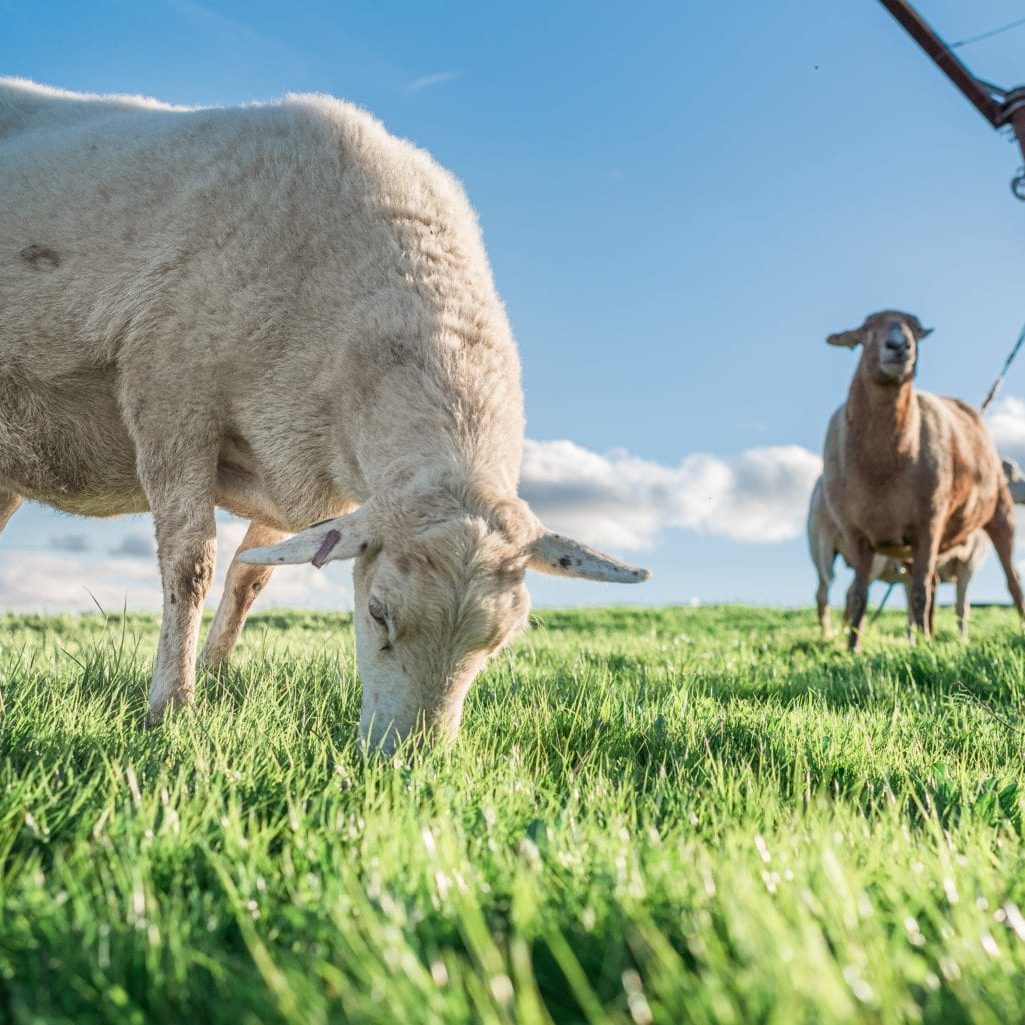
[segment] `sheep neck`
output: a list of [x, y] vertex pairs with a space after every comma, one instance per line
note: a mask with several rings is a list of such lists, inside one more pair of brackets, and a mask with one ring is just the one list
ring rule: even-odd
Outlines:
[[885, 479], [910, 459], [914, 459], [918, 448], [919, 422], [918, 408], [911, 379], [899, 384], [883, 384], [873, 379], [862, 365], [852, 381], [846, 406], [846, 420], [848, 444], [854, 465], [862, 472], [875, 479]]

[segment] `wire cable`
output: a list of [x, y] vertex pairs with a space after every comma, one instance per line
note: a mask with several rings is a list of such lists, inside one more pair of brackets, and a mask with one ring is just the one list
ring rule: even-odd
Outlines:
[[973, 44], [1000, 34], [1025, 24], [1025, 16], [1014, 21], [974, 36], [967, 37], [958, 41], [949, 44], [951, 49]]

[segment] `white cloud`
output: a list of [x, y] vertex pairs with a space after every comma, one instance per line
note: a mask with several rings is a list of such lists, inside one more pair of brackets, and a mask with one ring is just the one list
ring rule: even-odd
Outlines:
[[407, 95], [416, 93], [422, 90], [451, 81], [456, 77], [456, 72], [446, 71], [429, 74], [415, 78], [406, 84], [403, 91]]
[[124, 535], [116, 546], [110, 549], [110, 554], [117, 557], [122, 556], [134, 558], [155, 558], [155, 542], [151, 535], [133, 532]]
[[986, 420], [997, 448], [1001, 455], [1010, 457], [1021, 463], [1025, 463], [1025, 401], [1019, 398], [1010, 396], [995, 403], [990, 411], [986, 416]]
[[622, 549], [641, 549], [653, 546], [664, 528], [676, 527], [752, 542], [778, 542], [801, 535], [811, 489], [822, 468], [819, 456], [794, 445], [752, 448], [730, 459], [701, 453], [689, 455], [675, 468], [636, 457], [619, 449], [601, 456], [571, 441], [526, 441], [520, 491], [546, 525], [595, 544]]
[[3, 554], [0, 560], [0, 604], [6, 611], [59, 612], [95, 611], [98, 604], [105, 612], [116, 612], [126, 604], [132, 610], [159, 609], [161, 599], [157, 573], [136, 560], [123, 558], [92, 560], [70, 553], [61, 555], [48, 552], [17, 551]]
[[49, 540], [49, 547], [55, 550], [73, 552], [83, 552], [88, 551], [91, 547], [85, 535], [81, 533], [73, 532], [69, 532], [63, 534], [51, 536]]

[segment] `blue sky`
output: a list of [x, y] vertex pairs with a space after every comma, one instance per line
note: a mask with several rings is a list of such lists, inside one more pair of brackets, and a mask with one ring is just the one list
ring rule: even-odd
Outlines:
[[[925, 388], [980, 401], [1024, 320], [1025, 209], [1006, 188], [1021, 158], [928, 63], [875, 0], [708, 3], [304, 3], [95, 0], [85, 3], [0, 0], [0, 71], [71, 89], [141, 93], [176, 103], [212, 105], [272, 99], [287, 91], [323, 91], [354, 100], [430, 151], [461, 178], [480, 215], [496, 278], [520, 343], [530, 439], [571, 442], [580, 449], [538, 447], [527, 475], [542, 503], [571, 527], [656, 570], [655, 581], [631, 591], [535, 579], [535, 602], [736, 600], [806, 605], [815, 590], [801, 525], [810, 454], [818, 454], [828, 416], [844, 396], [855, 358], [824, 345], [824, 336], [883, 306], [911, 310], [937, 330], [923, 347], [919, 383]], [[146, 552], [147, 521], [85, 522], [24, 508], [0, 539], [0, 600], [25, 601], [17, 581], [39, 580], [52, 607], [87, 584], [108, 603], [127, 589], [129, 604], [152, 601], [156, 577]], [[950, 40], [971, 35], [1022, 15], [1020, 2], [921, 0], [920, 10]], [[960, 51], [978, 74], [1009, 86], [1025, 80], [1024, 27]], [[347, 573], [316, 579], [311, 571], [269, 589], [270, 601], [345, 603]], [[1025, 406], [1005, 403], [1002, 441], [1025, 458]], [[990, 563], [974, 591], [979, 600], [1005, 597], [999, 574]], [[1025, 360], [1010, 374], [1005, 396], [1025, 396]], [[756, 451], [767, 448], [782, 467], [774, 477]]]

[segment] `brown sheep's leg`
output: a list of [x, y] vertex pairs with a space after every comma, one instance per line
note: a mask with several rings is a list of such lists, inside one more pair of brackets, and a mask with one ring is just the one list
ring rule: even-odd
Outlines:
[[848, 591], [846, 605], [846, 617], [850, 625], [848, 641], [848, 651], [858, 651], [861, 647], [861, 623], [867, 608], [868, 588], [871, 580], [874, 552], [866, 539], [861, 537], [848, 538], [851, 560], [856, 575]]
[[928, 525], [915, 545], [910, 587], [912, 622], [922, 633], [926, 639], [932, 638], [932, 609], [936, 588], [936, 567], [938, 552], [939, 531]]
[[250, 526], [233, 559], [227, 575], [223, 594], [200, 657], [200, 663], [214, 669], [228, 659], [239, 637], [253, 602], [268, 582], [274, 567], [245, 564], [237, 560], [240, 553], [254, 547], [272, 545], [288, 536], [284, 532], [253, 522]]
[[1002, 566], [1012, 600], [1020, 615], [1025, 619], [1025, 605], [1018, 573], [1013, 561], [1014, 529], [1013, 509], [1008, 496], [1006, 503], [1002, 498], [995, 515], [984, 529], [990, 538]]

